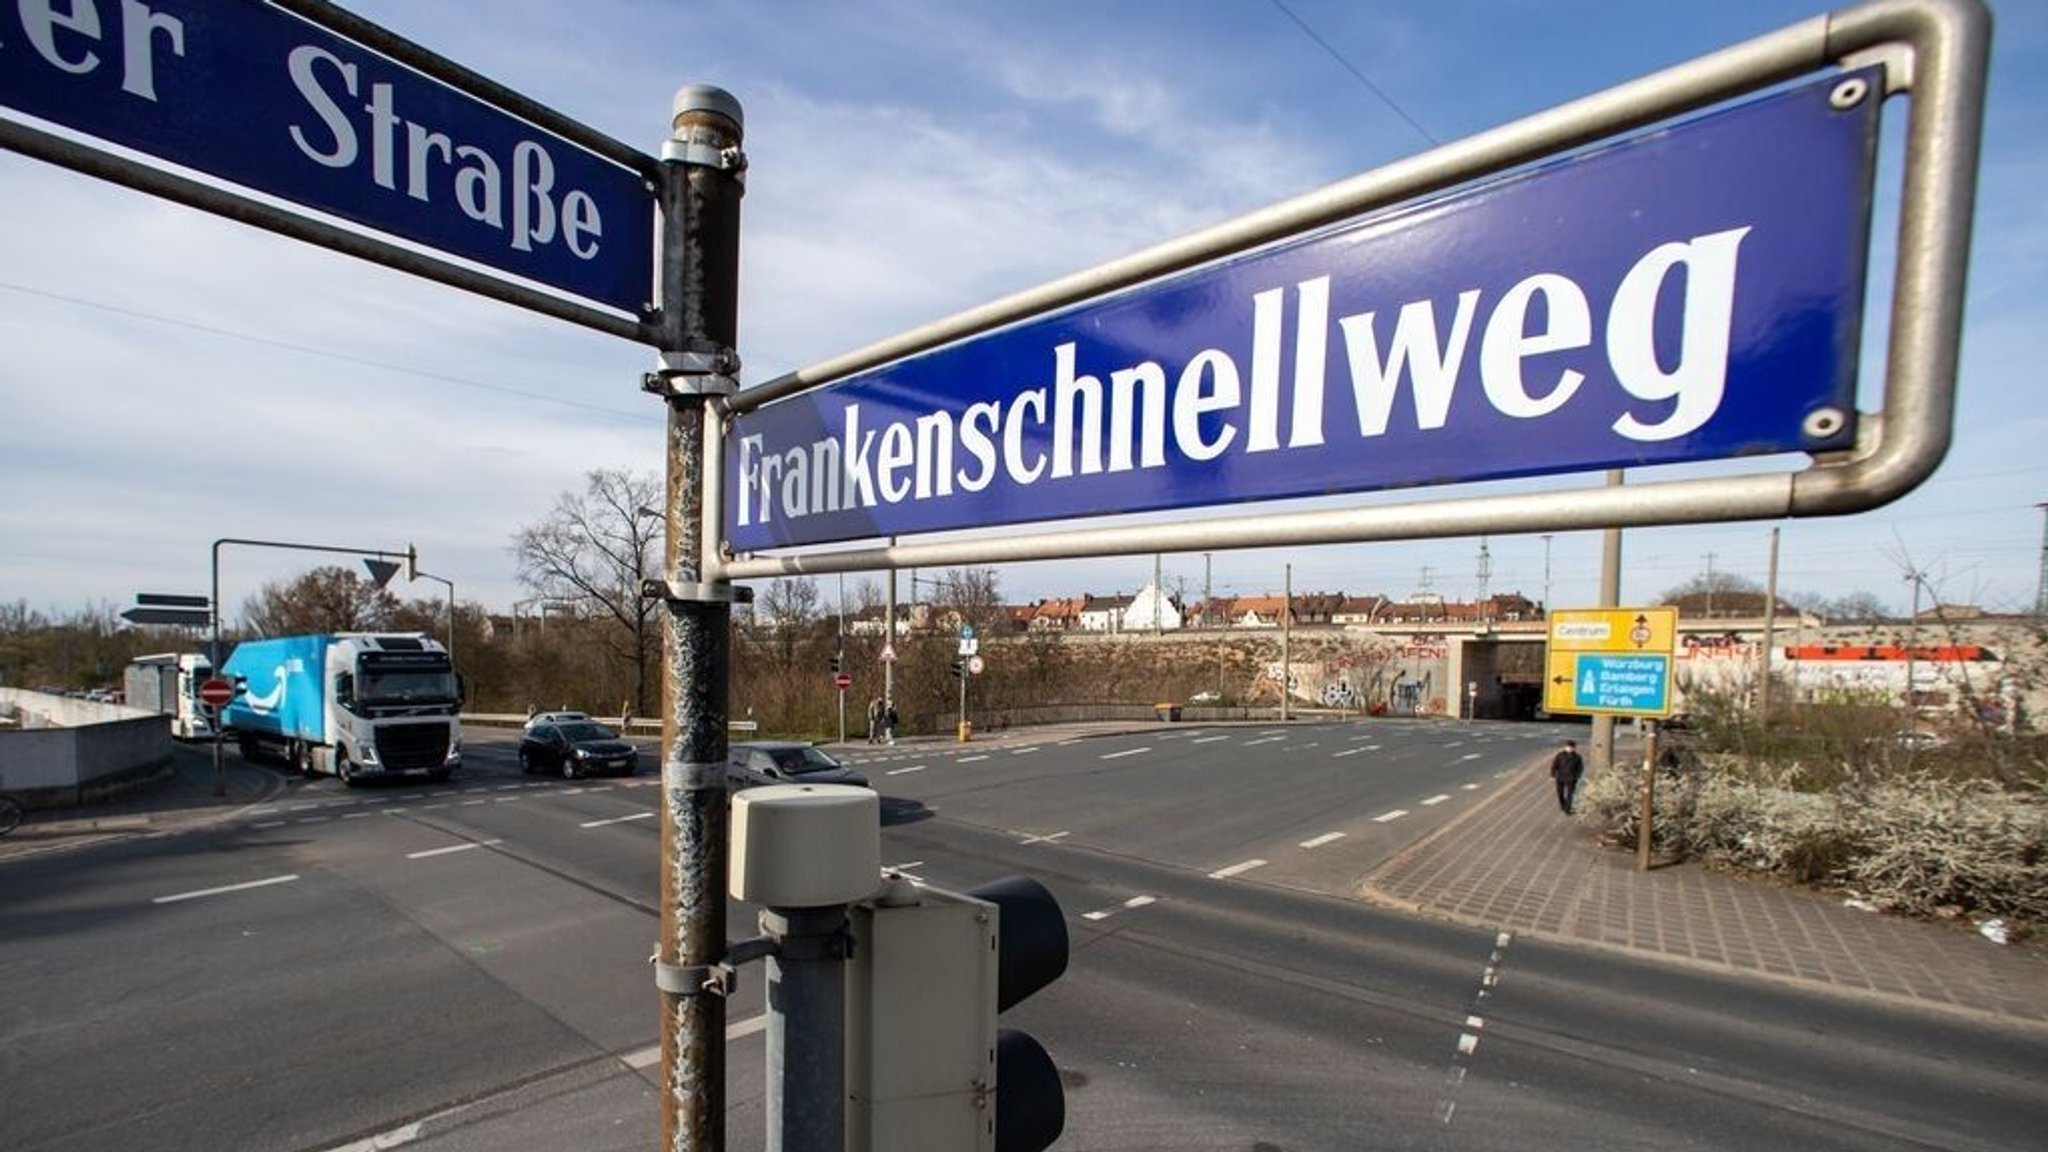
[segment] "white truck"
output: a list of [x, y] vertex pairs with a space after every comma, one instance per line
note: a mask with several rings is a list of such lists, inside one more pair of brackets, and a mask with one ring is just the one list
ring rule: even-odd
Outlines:
[[216, 730], [211, 716], [198, 697], [198, 688], [213, 675], [211, 664], [206, 655], [194, 653], [163, 653], [137, 657], [126, 668], [124, 674], [124, 700], [130, 706], [168, 715], [173, 737], [178, 740], [193, 741], [213, 739]]

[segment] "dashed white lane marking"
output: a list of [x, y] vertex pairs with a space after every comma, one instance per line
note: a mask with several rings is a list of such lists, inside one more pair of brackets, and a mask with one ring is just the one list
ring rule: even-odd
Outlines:
[[275, 821], [260, 822], [250, 825], [255, 829], [268, 829], [286, 826], [287, 821], [279, 820]]
[[1476, 783], [1466, 783], [1461, 785], [1461, 789], [1466, 791], [1477, 790], [1481, 787]]
[[1211, 879], [1228, 879], [1264, 866], [1269, 862], [1262, 859], [1250, 859], [1208, 874]]
[[1223, 741], [1230, 739], [1228, 735], [1216, 735], [1198, 738], [1191, 741], [1194, 744], [1202, 744]]
[[1279, 742], [1287, 738], [1284, 736], [1272, 736], [1256, 739], [1248, 740], [1243, 743], [1242, 747], [1250, 747]]
[[1341, 758], [1361, 754], [1369, 749], [1363, 748], [1352, 748], [1346, 750], [1333, 753], [1333, 758]]
[[926, 765], [920, 764], [901, 768], [888, 770], [885, 775], [895, 776], [919, 772], [927, 769]]
[[1298, 846], [1304, 849], [1315, 849], [1334, 842], [1345, 837], [1346, 833], [1339, 831], [1323, 834], [1305, 841], [1300, 842]]
[[1507, 949], [1513, 938], [1512, 932], [1497, 933], [1495, 944], [1482, 975], [1481, 986], [1474, 996], [1472, 1009], [1463, 1020], [1463, 1030], [1459, 1033], [1444, 1089], [1438, 1101], [1437, 1114], [1443, 1125], [1451, 1124], [1455, 1112], [1457, 1093], [1467, 1078], [1469, 1063], [1479, 1044], [1485, 1021], [1479, 1010], [1486, 1004], [1498, 982]]
[[1471, 753], [1463, 756], [1460, 760], [1467, 761], [1478, 759], [1481, 757], [1482, 753]]
[[349, 820], [369, 818], [376, 814], [373, 812], [357, 812], [345, 814], [340, 818], [345, 821]]
[[411, 1143], [419, 1137], [423, 1129], [422, 1122], [413, 1122], [376, 1135], [331, 1148], [326, 1152], [382, 1152]]
[[652, 818], [657, 814], [653, 812], [640, 812], [617, 817], [587, 822], [583, 822], [580, 827], [587, 829]]
[[1157, 898], [1147, 895], [1142, 895], [1129, 898], [1120, 905], [1107, 909], [1099, 910], [1083, 914], [1083, 920], [1098, 921], [1108, 918], [1121, 910], [1137, 909], [1155, 903]]
[[1069, 832], [1065, 830], [1047, 834], [1031, 836], [1020, 841], [1020, 845], [1026, 845], [1055, 842], [1068, 836]]
[[1400, 818], [1404, 817], [1408, 814], [1407, 810], [1397, 809], [1382, 814], [1374, 818], [1374, 822], [1379, 823], [1387, 823]]
[[977, 754], [979, 755], [962, 756], [957, 759], [956, 763], [970, 763], [989, 759], [989, 754]]
[[1107, 753], [1098, 758], [1104, 760], [1112, 760], [1145, 753], [1153, 750], [1149, 747], [1140, 747], [1112, 753]]
[[417, 860], [462, 852], [503, 843], [498, 838], [486, 841], [465, 843], [409, 853], [406, 858]]
[[1422, 806], [1428, 807], [1437, 805], [1447, 801], [1451, 798], [1448, 794], [1438, 794], [1422, 801]]
[[155, 904], [166, 904], [265, 887], [297, 881], [300, 877], [296, 874], [287, 874], [253, 881], [156, 897], [151, 900]]
[[1011, 749], [1011, 755], [1021, 755], [1035, 753], [1041, 750], [1038, 746], [1027, 746]]

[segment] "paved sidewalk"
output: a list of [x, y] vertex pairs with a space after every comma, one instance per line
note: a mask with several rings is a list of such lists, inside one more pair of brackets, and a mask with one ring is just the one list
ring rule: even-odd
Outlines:
[[1379, 902], [1478, 925], [1671, 957], [1680, 960], [2031, 1021], [2048, 1022], [2048, 955], [2032, 947], [1995, 945], [1965, 923], [1927, 922], [1846, 907], [1841, 897], [1778, 886], [1766, 880], [1715, 872], [1690, 862], [1638, 872], [1634, 853], [1599, 847], [1587, 818], [1560, 814], [1546, 769], [1539, 763], [1428, 839], [1406, 850], [1364, 882], [1360, 895]]

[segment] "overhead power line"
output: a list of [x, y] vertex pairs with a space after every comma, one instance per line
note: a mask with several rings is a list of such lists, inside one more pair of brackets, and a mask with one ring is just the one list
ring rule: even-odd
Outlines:
[[1440, 145], [1441, 141], [1424, 127], [1322, 36], [1282, 0], [1271, 0], [1272, 4], [1316, 44], [1386, 106], [1433, 146]]

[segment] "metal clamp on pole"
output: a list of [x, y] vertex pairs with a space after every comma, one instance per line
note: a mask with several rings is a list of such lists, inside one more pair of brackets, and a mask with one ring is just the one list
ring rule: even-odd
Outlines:
[[737, 376], [742, 366], [737, 351], [729, 347], [715, 346], [657, 353], [657, 369], [642, 376], [643, 391], [668, 398], [696, 396], [731, 396], [738, 390]]
[[704, 763], [699, 762], [676, 761], [663, 763], [663, 781], [665, 790], [673, 792], [698, 792], [714, 790], [724, 790], [727, 786], [727, 766], [721, 762]]
[[737, 596], [733, 586], [723, 582], [691, 582], [671, 580], [648, 579], [643, 581], [641, 591], [643, 599], [660, 600], [671, 603], [730, 603], [743, 597]]
[[705, 995], [727, 998], [738, 990], [737, 972], [729, 963], [681, 967], [664, 964], [656, 957], [650, 957], [650, 964], [654, 967], [656, 988], [667, 994], [692, 996]]

